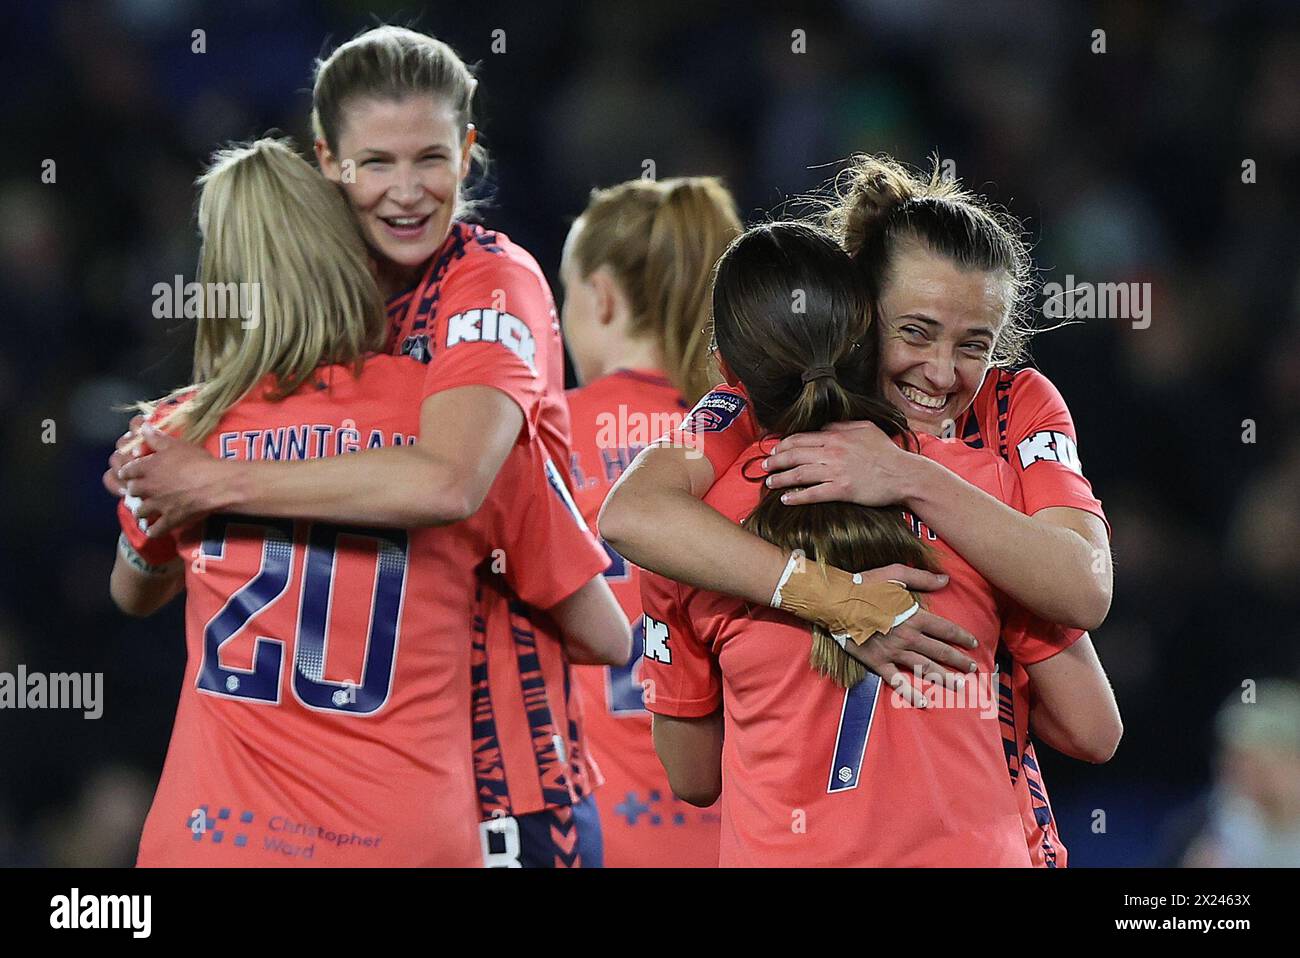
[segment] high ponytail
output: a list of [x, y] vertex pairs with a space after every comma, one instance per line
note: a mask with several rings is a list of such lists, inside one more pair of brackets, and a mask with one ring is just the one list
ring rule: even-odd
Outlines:
[[822, 224], [853, 258], [861, 270], [873, 305], [877, 305], [889, 280], [898, 251], [912, 242], [948, 258], [961, 268], [1005, 274], [1007, 315], [996, 337], [990, 357], [991, 366], [1013, 366], [1022, 359], [1029, 339], [1037, 332], [1029, 320], [1027, 307], [1033, 291], [1032, 267], [1022, 228], [1015, 218], [941, 173], [937, 156], [928, 174], [917, 174], [887, 155], [854, 155], [846, 169], [836, 178], [832, 198], [812, 200], [823, 209]]
[[630, 303], [632, 335], [655, 337], [669, 381], [692, 405], [718, 380], [709, 364], [707, 327], [710, 284], [715, 263], [741, 228], [734, 201], [721, 181], [712, 177], [685, 177], [655, 181], [638, 179], [593, 192], [581, 219], [583, 227], [572, 252], [579, 272], [584, 278], [603, 265], [608, 267]]
[[[778, 435], [817, 430], [839, 420], [871, 421], [892, 438], [911, 439], [904, 415], [873, 392], [877, 356], [866, 293], [850, 259], [826, 233], [804, 223], [775, 223], [749, 230], [730, 247], [719, 262], [713, 296], [714, 332], [720, 354], [747, 391], [760, 429]], [[808, 559], [854, 572], [896, 563], [934, 570], [933, 556], [904, 522], [900, 506], [875, 508], [839, 502], [791, 506], [781, 503], [778, 490], [765, 490], [761, 501], [745, 521], [745, 528], [783, 548], [802, 550]], [[823, 627], [815, 626], [809, 664], [844, 688], [853, 686], [867, 674], [865, 668], [841, 649]]]
[[858, 156], [837, 180], [838, 199], [826, 210], [826, 226], [850, 255], [855, 256], [884, 232], [895, 210], [911, 199], [921, 187], [921, 183], [908, 171], [888, 157]]

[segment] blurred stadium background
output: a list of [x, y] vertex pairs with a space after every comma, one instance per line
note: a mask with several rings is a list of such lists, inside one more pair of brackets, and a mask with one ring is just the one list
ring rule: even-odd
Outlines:
[[[1043, 750], [1040, 756], [1072, 865], [1170, 865], [1202, 854], [1193, 837], [1209, 827], [1300, 865], [1300, 714], [1294, 685], [1273, 686], [1263, 711], [1216, 734], [1215, 712], [1249, 680], [1300, 678], [1300, 425], [1300, 208], [1300, 22], [1294, 2], [1083, 3], [838, 0], [791, 12], [782, 4], [559, 2], [435, 4], [421, 10], [367, 2], [153, 0], [12, 5], [5, 14], [0, 192], [0, 288], [8, 340], [0, 356], [5, 524], [0, 572], [0, 670], [104, 672], [104, 717], [88, 722], [77, 712], [0, 711], [0, 865], [129, 865], [167, 743], [184, 658], [180, 606], [146, 623], [120, 617], [106, 592], [117, 524], [98, 477], [126, 418], [112, 405], [158, 393], [186, 379], [191, 335], [182, 323], [152, 317], [153, 284], [193, 275], [197, 247], [191, 182], [216, 144], [279, 128], [305, 147], [311, 61], [321, 51], [381, 18], [433, 32], [480, 66], [479, 128], [492, 155], [493, 204], [483, 218], [530, 248], [555, 282], [562, 236], [592, 187], [638, 176], [651, 158], [659, 175], [722, 174], [751, 220], [825, 179], [830, 161], [860, 150], [888, 151], [915, 164], [935, 150], [966, 180], [1028, 220], [1043, 281], [1148, 282], [1154, 290], [1150, 327], [1096, 319], [1039, 337], [1032, 354], [1074, 410], [1083, 462], [1114, 526], [1115, 605], [1095, 640], [1115, 684], [1127, 732], [1115, 759], [1096, 769]], [[42, 161], [56, 160], [56, 183], [41, 183]], [[792, 53], [793, 30], [806, 31], [806, 53]], [[205, 30], [206, 53], [191, 52], [195, 29]], [[1095, 29], [1105, 30], [1106, 53], [1092, 53]], [[1257, 182], [1243, 183], [1244, 160], [1255, 160]], [[493, 30], [504, 30], [505, 53], [492, 52]], [[42, 442], [45, 420], [55, 421], [56, 442]]]

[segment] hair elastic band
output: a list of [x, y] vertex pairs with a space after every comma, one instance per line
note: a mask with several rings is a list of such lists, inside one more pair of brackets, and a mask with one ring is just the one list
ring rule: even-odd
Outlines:
[[814, 379], [823, 378], [830, 378], [835, 379], [836, 375], [833, 363], [810, 366], [801, 376], [802, 383], [806, 384]]

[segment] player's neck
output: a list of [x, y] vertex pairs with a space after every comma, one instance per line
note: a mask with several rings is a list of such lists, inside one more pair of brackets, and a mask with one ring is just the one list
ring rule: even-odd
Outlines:
[[609, 358], [601, 372], [601, 377], [622, 369], [658, 372], [663, 372], [664, 365], [660, 349], [654, 339], [646, 338], [624, 340], [619, 349], [611, 350]]
[[376, 270], [376, 280], [382, 298], [385, 302], [411, 289], [418, 283], [427, 264], [427, 261], [412, 267], [396, 264], [388, 260], [380, 260]]

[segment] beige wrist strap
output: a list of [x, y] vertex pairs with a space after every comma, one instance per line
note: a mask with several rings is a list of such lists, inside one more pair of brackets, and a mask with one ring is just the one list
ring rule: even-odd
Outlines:
[[795, 552], [790, 558], [773, 598], [774, 607], [825, 626], [837, 640], [850, 639], [859, 646], [878, 633], [885, 633], [919, 611], [919, 605], [907, 589], [893, 581], [865, 583], [861, 576], [806, 560], [801, 553]]

